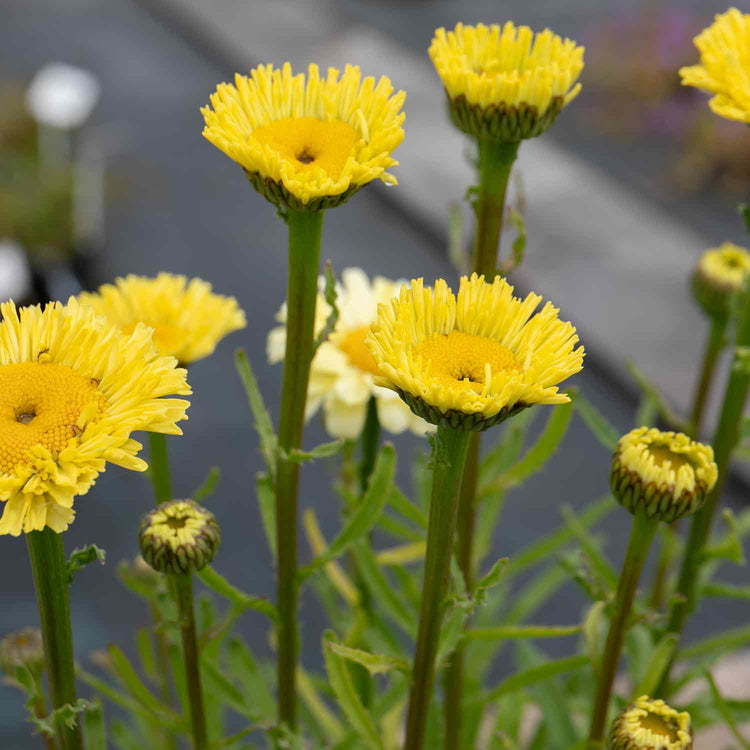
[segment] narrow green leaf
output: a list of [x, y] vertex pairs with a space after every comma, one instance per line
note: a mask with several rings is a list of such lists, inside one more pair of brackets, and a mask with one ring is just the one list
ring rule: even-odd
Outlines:
[[513, 605], [505, 618], [505, 624], [517, 624], [524, 621], [543, 605], [546, 600], [560, 589], [563, 585], [569, 581], [569, 577], [565, 569], [559, 565], [552, 565], [538, 574], [515, 595]]
[[496, 443], [480, 461], [480, 480], [492, 479], [506, 470], [517, 460], [523, 446], [525, 437], [529, 427], [537, 413], [534, 409], [526, 409], [518, 414], [511, 420], [504, 423], [500, 439]]
[[341, 450], [344, 445], [344, 440], [338, 440], [321, 444], [308, 451], [299, 449], [293, 449], [289, 455], [289, 460], [296, 463], [308, 462], [319, 459], [330, 457], [337, 454]]
[[315, 558], [310, 564], [299, 569], [298, 579], [301, 583], [318, 570], [344, 553], [349, 547], [367, 534], [376, 523], [389, 496], [388, 489], [392, 482], [395, 469], [395, 450], [391, 444], [385, 443], [381, 449], [366, 491], [360, 503], [351, 515], [341, 531], [331, 543], [324, 553]]
[[[625, 636], [624, 649], [627, 658], [629, 678], [632, 685], [636, 685], [642, 682], [645, 678], [654, 653], [654, 646], [651, 629], [645, 625], [636, 622], [627, 632]], [[644, 693], [638, 693], [637, 697]]]
[[476, 583], [473, 594], [473, 602], [474, 606], [480, 606], [484, 604], [486, 593], [500, 583], [507, 569], [509, 561], [507, 557], [498, 559], [492, 566], [488, 572]]
[[426, 536], [422, 529], [415, 529], [411, 526], [392, 516], [387, 512], [382, 512], [380, 517], [377, 522], [377, 527], [396, 539], [415, 543], [420, 542], [425, 542]]
[[740, 203], [738, 206], [738, 213], [744, 220], [746, 231], [750, 233], [750, 203]]
[[406, 673], [410, 672], [410, 665], [407, 659], [380, 654], [371, 653], [360, 649], [352, 648], [336, 641], [330, 641], [328, 645], [330, 649], [340, 656], [346, 659], [357, 663], [366, 668], [371, 675], [381, 674], [385, 674], [393, 670], [397, 670]]
[[382, 750], [381, 738], [373, 720], [362, 704], [355, 688], [351, 674], [344, 659], [332, 649], [331, 644], [338, 642], [334, 632], [328, 631], [323, 635], [323, 647], [325, 662], [330, 684], [341, 708], [353, 729], [363, 741], [367, 747], [377, 750]]
[[705, 549], [703, 553], [703, 559], [708, 560], [715, 559], [720, 560], [725, 559], [742, 566], [745, 562], [745, 557], [736, 520], [731, 510], [727, 508], [722, 511], [722, 517], [728, 527], [728, 531], [719, 542]]
[[275, 476], [278, 447], [278, 442], [269, 413], [266, 408], [255, 377], [246, 354], [243, 349], [238, 349], [235, 355], [236, 368], [245, 389], [253, 418], [255, 427], [259, 437], [261, 451], [265, 459], [270, 477]]
[[523, 671], [504, 680], [495, 688], [479, 699], [484, 702], [494, 701], [503, 696], [544, 681], [561, 674], [580, 669], [590, 664], [588, 656], [579, 655], [546, 662], [548, 663]]
[[330, 260], [326, 262], [324, 273], [325, 285], [323, 294], [326, 302], [330, 308], [330, 312], [324, 325], [316, 337], [313, 346], [313, 356], [321, 344], [325, 342], [334, 330], [339, 318], [339, 310], [337, 304], [337, 299], [336, 278]]
[[649, 381], [649, 380], [632, 361], [626, 361], [626, 367], [631, 375], [633, 377], [642, 393], [654, 401], [658, 412], [664, 421], [673, 429], [683, 432], [690, 432], [690, 427], [687, 422], [676, 415], [656, 386]]
[[597, 408], [586, 399], [581, 392], [578, 392], [574, 403], [575, 410], [596, 438], [611, 452], [615, 450], [620, 434], [606, 419]]
[[278, 611], [272, 603], [265, 599], [246, 594], [231, 584], [210, 565], [203, 568], [197, 575], [205, 585], [218, 594], [226, 598], [237, 608], [242, 611], [252, 609], [265, 615], [274, 622], [278, 622]]
[[750, 586], [743, 586], [726, 583], [716, 582], [712, 582], [704, 585], [701, 590], [701, 596], [706, 597], [725, 598], [746, 600], [750, 600]]
[[268, 686], [268, 681], [261, 672], [252, 654], [246, 644], [238, 638], [232, 638], [229, 642], [229, 670], [242, 686], [244, 694], [251, 697], [259, 718], [266, 721], [274, 720], [276, 713], [276, 704]]
[[67, 562], [67, 570], [68, 582], [72, 584], [73, 578], [73, 574], [94, 561], [99, 561], [103, 566], [105, 563], [106, 551], [94, 545], [89, 545], [88, 547], [80, 548], [75, 548], [72, 552]]
[[412, 503], [395, 485], [391, 487], [387, 503], [395, 510], [409, 520], [426, 530], [428, 524], [428, 520], [426, 514], [418, 506]]
[[602, 601], [597, 601], [591, 605], [584, 620], [583, 629], [583, 637], [584, 649], [592, 664], [594, 669], [595, 675], [598, 675], [599, 668], [603, 651], [604, 641], [606, 637], [607, 624], [606, 611], [606, 602]]
[[709, 637], [699, 641], [681, 650], [680, 655], [680, 661], [689, 661], [695, 659], [714, 658], [750, 645], [750, 625], [722, 632], [718, 635]]
[[666, 668], [672, 659], [679, 641], [679, 636], [673, 633], [668, 633], [662, 637], [653, 650], [648, 664], [648, 668], [642, 679], [637, 685], [632, 694], [633, 700], [643, 695], [652, 695], [656, 689]]
[[84, 744], [85, 750], [107, 750], [106, 728], [104, 719], [103, 710], [100, 702], [96, 700], [89, 704], [83, 716]]
[[136, 632], [136, 645], [142, 670], [149, 680], [153, 681], [158, 677], [157, 673], [156, 662], [153, 647], [153, 641], [152, 636], [148, 629], [144, 628], [139, 628]]
[[211, 467], [207, 476], [203, 483], [193, 492], [192, 499], [197, 503], [201, 503], [210, 497], [213, 493], [221, 477], [221, 470], [216, 466]]
[[526, 626], [501, 626], [485, 628], [471, 628], [465, 631], [464, 636], [465, 640], [508, 640], [542, 638], [556, 638], [582, 633], [583, 625], [557, 626], [546, 626], [528, 625]]
[[206, 684], [205, 689], [207, 693], [214, 693], [227, 706], [240, 715], [255, 722], [260, 718], [257, 711], [246, 701], [252, 696], [247, 696], [232, 683], [222, 672], [218, 665], [209, 659], [201, 658], [201, 671]]
[[580, 522], [576, 514], [569, 505], [563, 505], [560, 510], [561, 515], [567, 528], [572, 532], [576, 540], [584, 551], [588, 559], [592, 564], [595, 571], [610, 589], [616, 589], [618, 582], [618, 575], [607, 560], [596, 540]]
[[653, 396], [646, 394], [641, 400], [634, 419], [634, 427], [644, 426], [651, 427], [655, 426], [659, 410], [658, 403]]
[[277, 557], [276, 520], [276, 499], [273, 484], [270, 475], [265, 473], [258, 473], [256, 476], [256, 490], [262, 522], [265, 534], [274, 563]]
[[338, 743], [344, 739], [346, 732], [342, 724], [320, 696], [312, 679], [302, 668], [297, 668], [297, 688], [301, 699], [320, 730], [321, 737], [328, 741]]
[[713, 677], [708, 670], [704, 670], [704, 675], [709, 685], [714, 702], [722, 717], [741, 746], [745, 750], [750, 750], [750, 742], [742, 734], [739, 730], [731, 711], [720, 693]]

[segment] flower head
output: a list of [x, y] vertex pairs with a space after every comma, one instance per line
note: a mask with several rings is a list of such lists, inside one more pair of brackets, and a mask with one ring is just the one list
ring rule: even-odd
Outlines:
[[710, 249], [703, 253], [693, 273], [692, 285], [695, 298], [707, 314], [711, 316], [725, 317], [728, 313], [732, 295], [740, 290], [750, 274], [750, 253], [746, 249], [725, 241], [720, 247]]
[[692, 750], [692, 732], [690, 728], [690, 715], [686, 712], [678, 712], [661, 700], [651, 699], [647, 696], [641, 696], [615, 719], [613, 724], [608, 745], [609, 750]]
[[221, 539], [219, 526], [213, 514], [209, 511], [191, 500], [173, 500], [161, 504], [142, 518], [139, 533], [139, 544], [143, 558], [156, 570], [163, 573], [182, 575], [201, 570], [213, 560]]
[[246, 326], [245, 313], [239, 308], [235, 298], [213, 294], [209, 283], [196, 278], [189, 280], [185, 276], [160, 273], [155, 279], [133, 275], [116, 279], [114, 284], [103, 284], [96, 293], [83, 293], [78, 297], [81, 304], [89, 305], [128, 335], [141, 322], [153, 328], [153, 342], [160, 354], [177, 358], [181, 365], [188, 365], [213, 353], [219, 341], [228, 334]]
[[304, 74], [293, 75], [291, 65], [286, 62], [280, 70], [266, 64], [251, 70], [249, 77], [236, 74], [234, 84], [221, 83], [210, 97], [211, 105], [201, 109], [205, 120], [204, 137], [242, 166], [254, 187], [271, 202], [298, 210], [320, 210], [342, 203], [361, 187], [377, 178], [390, 185], [397, 182], [386, 170], [398, 164], [390, 154], [402, 142], [404, 114], [400, 112], [405, 98], [404, 91], [394, 94], [389, 78], [362, 78], [359, 67], [347, 65], [341, 78], [337, 69], [329, 68], [326, 78], [321, 78], [317, 65], [308, 66], [307, 80]]
[[11, 633], [0, 639], [0, 668], [13, 678], [17, 667], [25, 667], [33, 673], [40, 673], [44, 666], [44, 652], [41, 631], [37, 628], [28, 627]]
[[694, 86], [714, 94], [708, 104], [713, 112], [725, 118], [750, 124], [750, 14], [744, 14], [734, 7], [722, 14], [716, 15], [714, 23], [699, 34], [693, 41], [700, 53], [700, 64], [681, 68], [680, 73], [683, 85]]
[[458, 128], [472, 135], [501, 141], [514, 142], [539, 135], [554, 123], [561, 110], [579, 93], [581, 86], [576, 81], [583, 67], [584, 49], [569, 39], [564, 40], [548, 29], [536, 34], [528, 27], [507, 22], [502, 28], [498, 25], [465, 26], [459, 22], [453, 31], [438, 28], [428, 51], [448, 96], [452, 119]]
[[621, 437], [613, 457], [610, 480], [612, 491], [616, 499], [633, 514], [642, 513], [649, 517], [669, 522], [699, 510], [717, 480], [718, 472], [711, 446], [694, 441], [683, 433], [663, 432], [655, 428], [639, 427]]
[[[381, 373], [364, 341], [370, 325], [377, 316], [378, 304], [387, 302], [395, 296], [405, 281], [393, 281], [377, 276], [370, 280], [360, 268], [346, 268], [341, 275], [341, 283], [337, 285], [337, 304], [339, 316], [333, 331], [317, 350], [312, 362], [308, 392], [307, 417], [312, 416], [322, 404], [326, 429], [334, 437], [352, 439], [358, 437], [364, 427], [369, 399], [375, 397], [380, 424], [388, 431], [398, 434], [408, 428], [417, 435], [431, 431], [432, 427], [410, 410], [394, 391], [375, 385], [375, 377]], [[269, 360], [273, 363], [283, 360], [286, 344], [286, 327], [282, 325], [271, 330], [268, 337], [267, 351]], [[332, 310], [321, 292], [316, 303], [316, 334], [322, 330]], [[284, 305], [277, 317], [283, 324], [287, 318]]]
[[187, 400], [163, 397], [190, 394], [185, 370], [178, 369], [175, 358], [160, 356], [153, 347], [150, 329], [140, 324], [127, 336], [72, 298], [66, 306], [59, 302], [18, 309], [12, 301], [1, 305], [0, 342], [0, 501], [6, 502], [0, 524], [0, 534], [16, 535], [48, 526], [58, 533], [65, 530], [74, 518], [73, 497], [86, 493], [109, 462], [141, 472], [148, 467], [137, 455], [142, 446], [129, 436], [139, 430], [181, 435], [177, 422], [186, 418]]
[[532, 293], [523, 300], [513, 297], [513, 287], [499, 276], [491, 284], [475, 274], [470, 279], [462, 276], [457, 298], [443, 280], [438, 280], [433, 289], [425, 289], [422, 279], [414, 280], [390, 303], [381, 305], [366, 341], [382, 374], [374, 379], [376, 383], [394, 389], [415, 412], [434, 424], [446, 424], [458, 429], [484, 430], [519, 410], [534, 404], [550, 404], [568, 402], [568, 395], [558, 392], [557, 384], [581, 370], [584, 353], [574, 327], [558, 319], [558, 309], [548, 303], [534, 315], [542, 297]]

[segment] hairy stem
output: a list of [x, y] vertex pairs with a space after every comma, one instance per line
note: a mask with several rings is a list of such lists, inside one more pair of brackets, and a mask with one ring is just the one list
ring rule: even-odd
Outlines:
[[704, 356], [700, 377], [697, 386], [690, 418], [690, 436], [696, 438], [699, 433], [707, 397], [714, 372], [717, 359], [724, 345], [728, 318], [729, 317], [711, 318], [711, 327]]

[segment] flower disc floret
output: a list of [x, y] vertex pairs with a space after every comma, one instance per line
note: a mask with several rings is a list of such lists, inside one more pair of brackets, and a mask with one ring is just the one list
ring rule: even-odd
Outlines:
[[[383, 428], [393, 433], [400, 433], [407, 429], [419, 435], [432, 430], [432, 426], [413, 413], [394, 391], [375, 385], [375, 377], [381, 374], [365, 340], [370, 325], [377, 316], [378, 305], [391, 300], [406, 281], [400, 280], [394, 281], [378, 276], [370, 280], [363, 270], [358, 268], [345, 268], [341, 274], [341, 280], [336, 287], [336, 303], [339, 315], [332, 332], [316, 351], [311, 366], [306, 413], [308, 419], [322, 406], [325, 428], [335, 438], [354, 439], [360, 435], [365, 423], [369, 400], [374, 397], [379, 421]], [[269, 361], [275, 363], [283, 360], [286, 346], [286, 326], [281, 325], [268, 332], [267, 351]], [[332, 310], [326, 301], [323, 293], [319, 293], [316, 303], [316, 336], [324, 329]], [[286, 320], [286, 305], [276, 317], [283, 325]], [[321, 276], [320, 283], [323, 289], [324, 280]]]
[[725, 241], [720, 247], [710, 249], [703, 253], [693, 273], [692, 284], [694, 295], [697, 301], [707, 314], [713, 317], [725, 317], [729, 314], [731, 296], [740, 290], [750, 274], [750, 253], [746, 249]]
[[522, 409], [537, 404], [555, 404], [569, 401], [569, 396], [558, 391], [557, 384], [581, 370], [584, 353], [574, 326], [558, 319], [558, 309], [549, 303], [536, 313], [541, 297], [531, 292], [524, 300], [513, 297], [513, 287], [499, 276], [490, 284], [475, 274], [470, 278], [462, 277], [457, 298], [443, 280], [437, 280], [433, 289], [424, 287], [422, 279], [413, 280], [391, 303], [380, 305], [377, 319], [372, 325], [366, 341], [382, 374], [374, 382], [396, 391], [416, 413], [430, 422], [465, 430], [484, 430]]
[[48, 527], [62, 533], [74, 519], [73, 498], [86, 493], [109, 462], [141, 472], [148, 467], [137, 455], [142, 446], [129, 436], [139, 430], [181, 435], [177, 422], [186, 418], [187, 400], [164, 397], [190, 394], [185, 371], [178, 368], [175, 358], [160, 356], [153, 347], [150, 329], [139, 324], [128, 337], [95, 313], [72, 298], [66, 306], [58, 303], [18, 309], [11, 301], [0, 306], [0, 501], [4, 502], [0, 533], [14, 535]]
[[610, 480], [612, 491], [616, 499], [633, 514], [639, 513], [648, 517], [669, 522], [700, 509], [717, 480], [718, 472], [711, 446], [694, 441], [683, 433], [663, 432], [655, 428], [639, 427], [621, 437], [613, 457]]
[[185, 276], [161, 273], [155, 278], [130, 275], [124, 278], [117, 278], [113, 284], [103, 284], [96, 293], [82, 293], [79, 297], [80, 302], [91, 307], [128, 335], [142, 322], [152, 328], [154, 344], [161, 355], [176, 357], [182, 366], [188, 365], [213, 353], [219, 341], [230, 333], [246, 327], [246, 319], [235, 298], [214, 294], [210, 284], [198, 278], [188, 280]]
[[681, 68], [680, 73], [683, 85], [690, 85], [714, 94], [708, 104], [713, 112], [724, 118], [750, 124], [750, 14], [744, 14], [734, 7], [724, 13], [716, 15], [714, 23], [695, 37], [694, 42], [700, 53], [700, 64]]
[[253, 186], [271, 202], [297, 210], [321, 210], [340, 204], [369, 182], [378, 178], [388, 184], [396, 184], [396, 179], [385, 170], [398, 164], [390, 155], [403, 139], [403, 91], [394, 94], [390, 80], [384, 76], [377, 82], [371, 77], [363, 78], [358, 67], [347, 65], [342, 75], [336, 68], [329, 68], [326, 77], [322, 77], [316, 64], [309, 65], [307, 74], [293, 75], [291, 65], [286, 62], [280, 70], [265, 64], [252, 70], [249, 77], [236, 74], [234, 84], [222, 83], [210, 97], [211, 105], [201, 109], [205, 120], [204, 137], [242, 166]]
[[139, 533], [139, 544], [144, 560], [159, 572], [177, 575], [184, 575], [194, 571], [199, 571], [213, 560], [221, 539], [219, 526], [213, 514], [209, 511], [191, 500], [178, 499], [161, 504], [142, 518]]
[[692, 750], [693, 745], [689, 713], [676, 711], [662, 700], [651, 699], [647, 696], [641, 696], [624, 711], [619, 714], [612, 727], [608, 746], [609, 750]]
[[472, 135], [499, 141], [514, 142], [537, 136], [550, 127], [564, 107], [577, 95], [581, 87], [576, 81], [583, 67], [584, 48], [569, 39], [563, 39], [548, 29], [536, 34], [527, 26], [516, 27], [510, 20], [501, 28], [498, 24], [469, 26], [458, 23], [453, 31], [438, 28], [428, 51], [447, 94], [452, 118], [458, 128]]

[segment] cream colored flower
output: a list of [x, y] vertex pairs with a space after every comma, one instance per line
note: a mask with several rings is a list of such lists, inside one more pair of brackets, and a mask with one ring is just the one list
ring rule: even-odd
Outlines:
[[[391, 433], [400, 433], [407, 429], [417, 434], [423, 434], [434, 429], [413, 413], [394, 391], [375, 385], [374, 378], [378, 371], [375, 361], [363, 342], [371, 324], [376, 318], [378, 306], [396, 296], [403, 282], [390, 280], [377, 276], [370, 280], [360, 268], [348, 268], [341, 273], [341, 283], [337, 285], [337, 304], [340, 315], [334, 331], [318, 349], [312, 363], [308, 392], [307, 419], [315, 414], [322, 404], [326, 429], [334, 437], [352, 439], [358, 437], [364, 425], [369, 398], [375, 396], [380, 424]], [[283, 360], [286, 342], [286, 328], [282, 325], [271, 330], [268, 337], [267, 350], [269, 361], [274, 364]], [[330, 313], [330, 308], [320, 293], [316, 309], [316, 333], [323, 329]], [[284, 304], [276, 317], [279, 322], [286, 323], [286, 308]]]

